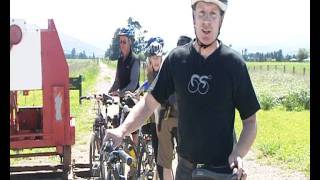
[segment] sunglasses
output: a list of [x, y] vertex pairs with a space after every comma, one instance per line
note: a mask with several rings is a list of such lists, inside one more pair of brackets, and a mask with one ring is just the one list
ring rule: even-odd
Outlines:
[[123, 40], [124, 41], [120, 40], [120, 44], [125, 44], [123, 45], [127, 44], [127, 41]]

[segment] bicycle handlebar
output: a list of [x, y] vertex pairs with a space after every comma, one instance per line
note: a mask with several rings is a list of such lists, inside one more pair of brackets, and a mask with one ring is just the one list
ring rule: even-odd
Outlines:
[[132, 164], [133, 160], [133, 158], [129, 155], [122, 149], [120, 149], [116, 151], [113, 151], [113, 153], [117, 153], [117, 154], [121, 159], [123, 161], [129, 166]]
[[84, 96], [80, 97], [80, 101], [84, 99], [87, 100], [96, 99], [94, 100], [99, 100], [103, 102], [103, 104], [108, 105], [112, 105], [114, 102], [114, 98], [111, 96], [107, 94], [103, 93], [104, 94], [95, 94], [87, 96]]
[[124, 162], [129, 166], [132, 164], [133, 160], [133, 158], [125, 152], [122, 148], [114, 149], [113, 147], [113, 143], [112, 138], [105, 143], [103, 143], [103, 146], [101, 148], [102, 152], [107, 152], [109, 153], [109, 157], [108, 158], [107, 163], [114, 163], [118, 160], [120, 159]]

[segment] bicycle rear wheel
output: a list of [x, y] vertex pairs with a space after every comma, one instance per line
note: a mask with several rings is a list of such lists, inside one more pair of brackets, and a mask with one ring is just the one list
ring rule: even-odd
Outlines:
[[99, 152], [98, 147], [99, 147], [97, 143], [97, 138], [95, 134], [93, 133], [92, 132], [90, 140], [89, 155], [89, 161], [90, 171], [93, 176], [95, 176], [99, 174], [99, 173], [93, 171], [95, 171], [97, 170], [93, 168], [94, 165], [97, 161], [98, 156], [99, 158]]

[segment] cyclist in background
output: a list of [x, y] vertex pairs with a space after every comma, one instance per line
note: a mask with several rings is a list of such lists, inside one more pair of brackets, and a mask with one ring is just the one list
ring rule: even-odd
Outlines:
[[[140, 60], [137, 55], [133, 52], [134, 34], [134, 30], [130, 25], [125, 27], [121, 28], [118, 34], [120, 46], [120, 57], [117, 62], [116, 74], [114, 82], [112, 86], [109, 91], [111, 95], [120, 97], [120, 102], [124, 102], [124, 95], [126, 91], [132, 92], [139, 87], [140, 71]], [[120, 118], [114, 120], [117, 121], [112, 123], [114, 127], [118, 127], [120, 123]], [[133, 133], [132, 132], [133, 140], [137, 145], [137, 131]], [[119, 118], [121, 115], [121, 110], [123, 109], [119, 108]]]
[[[146, 52], [145, 54], [147, 58], [147, 75], [148, 83], [151, 84], [159, 72], [162, 61], [163, 51], [164, 42], [162, 38], [160, 37], [151, 37], [147, 42], [146, 48]], [[159, 109], [158, 109], [154, 111], [154, 114], [148, 118], [146, 123], [142, 128], [143, 133], [151, 134], [152, 136], [152, 145], [154, 150], [155, 160], [157, 164], [157, 170], [160, 180], [164, 179], [163, 178], [163, 169], [162, 167], [158, 165], [158, 140], [156, 126], [156, 121], [158, 121], [159, 117]]]
[[134, 35], [134, 31], [132, 27], [128, 26], [120, 29], [120, 31], [118, 35], [119, 39], [120, 47], [121, 54], [120, 52], [120, 57], [117, 62], [116, 75], [114, 82], [112, 86], [109, 91], [110, 94], [115, 95], [119, 95], [121, 99], [122, 98], [126, 90], [132, 92], [138, 88], [139, 87], [140, 69], [140, 60], [137, 55], [133, 52]]

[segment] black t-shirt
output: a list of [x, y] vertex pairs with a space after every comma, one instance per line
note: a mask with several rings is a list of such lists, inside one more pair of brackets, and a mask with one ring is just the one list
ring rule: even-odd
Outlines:
[[178, 105], [178, 122], [179, 146], [178, 151], [179, 155], [195, 163], [204, 163], [219, 166], [228, 165], [228, 157], [232, 151], [233, 145], [233, 136], [235, 113], [235, 108], [237, 108], [242, 119], [246, 119], [261, 108], [255, 94], [244, 60], [237, 52], [226, 46], [219, 41], [220, 47], [205, 60], [195, 49], [191, 43], [181, 47], [178, 47], [171, 51], [163, 63], [155, 84], [151, 93], [159, 103], [163, 103], [169, 96], [175, 92]]

